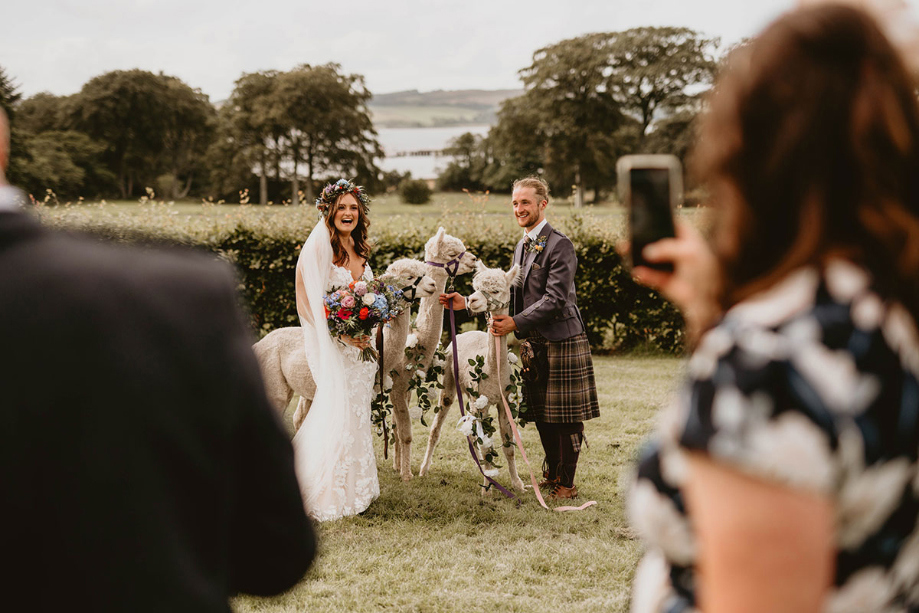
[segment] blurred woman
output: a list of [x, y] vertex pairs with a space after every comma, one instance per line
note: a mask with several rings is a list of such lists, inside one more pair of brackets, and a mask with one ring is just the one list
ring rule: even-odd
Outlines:
[[919, 112], [914, 85], [900, 55], [871, 16], [857, 9], [833, 4], [802, 8], [782, 17], [737, 52], [713, 90], [695, 158], [696, 170], [711, 188], [717, 220], [711, 247], [692, 229], [681, 225], [677, 238], [649, 245], [642, 253], [651, 262], [673, 261], [673, 274], [636, 267], [636, 278], [662, 291], [683, 308], [690, 333], [698, 338], [684, 389], [663, 416], [656, 440], [641, 460], [629, 504], [632, 521], [649, 545], [634, 582], [633, 611], [776, 612], [836, 612], [919, 611], [919, 333]]

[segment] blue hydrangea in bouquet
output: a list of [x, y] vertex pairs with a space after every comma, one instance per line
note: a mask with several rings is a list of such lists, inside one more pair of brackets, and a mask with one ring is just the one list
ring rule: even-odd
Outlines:
[[[360, 280], [345, 286], [331, 287], [324, 299], [325, 310], [329, 331], [333, 339], [345, 336], [360, 340], [370, 341], [371, 332], [375, 326], [385, 324], [400, 314], [407, 305], [402, 296], [402, 292], [380, 278], [368, 281]], [[371, 346], [361, 350], [360, 357], [362, 361], [376, 361], [378, 357], [377, 351]]]

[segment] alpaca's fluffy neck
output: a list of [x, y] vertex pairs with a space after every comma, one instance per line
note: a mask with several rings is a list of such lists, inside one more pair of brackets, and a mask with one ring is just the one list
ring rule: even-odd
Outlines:
[[404, 311], [395, 318], [390, 321], [390, 338], [397, 339], [400, 346], [404, 346], [409, 331], [411, 315], [411, 306], [407, 305]]
[[435, 292], [431, 297], [420, 298], [419, 309], [416, 325], [419, 335], [419, 342], [432, 352], [440, 339], [443, 326], [443, 312], [444, 308], [439, 301], [439, 296], [445, 292], [448, 275], [443, 269], [429, 267], [429, 274], [435, 282]]
[[[500, 388], [503, 392], [505, 385], [504, 381], [509, 381], [509, 369], [507, 357], [508, 345], [508, 339], [507, 335], [496, 337], [489, 333], [485, 359], [487, 372], [496, 372], [497, 365], [501, 364], [501, 383]], [[492, 312], [492, 315], [507, 315], [509, 311], [506, 307]], [[495, 345], [495, 338], [499, 340], [497, 351]]]

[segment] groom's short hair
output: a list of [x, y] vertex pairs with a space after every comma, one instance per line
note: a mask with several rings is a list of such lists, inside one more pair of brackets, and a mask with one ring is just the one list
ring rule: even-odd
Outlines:
[[529, 176], [524, 178], [516, 180], [513, 184], [512, 191], [515, 191], [519, 188], [525, 188], [529, 187], [534, 189], [538, 201], [545, 200], [548, 204], [549, 198], [549, 187], [547, 182], [541, 178], [536, 176]]

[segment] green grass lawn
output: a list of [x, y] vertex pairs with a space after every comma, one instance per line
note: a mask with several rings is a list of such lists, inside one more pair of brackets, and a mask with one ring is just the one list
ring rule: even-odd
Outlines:
[[[382, 444], [376, 443], [381, 495], [363, 515], [318, 525], [321, 553], [313, 568], [299, 584], [282, 596], [266, 599], [240, 596], [232, 603], [237, 612], [339, 611], [344, 612], [399, 611], [425, 612], [508, 611], [626, 611], [629, 597], [629, 587], [641, 549], [623, 517], [623, 482], [640, 445], [652, 428], [656, 410], [671, 395], [682, 368], [682, 360], [668, 357], [595, 357], [595, 363], [602, 416], [585, 424], [589, 449], [582, 452], [577, 479], [582, 501], [596, 500], [598, 505], [582, 512], [559, 513], [542, 510], [531, 491], [524, 495], [520, 508], [495, 491], [485, 498], [480, 495], [480, 478], [451, 417], [443, 431], [430, 474], [403, 484], [382, 455]], [[537, 471], [543, 458], [536, 431], [532, 424], [521, 431], [526, 449]], [[427, 429], [414, 421], [413, 472], [417, 472], [427, 439]], [[518, 461], [523, 481], [528, 482], [523, 461]], [[506, 467], [498, 481], [508, 483]]]

